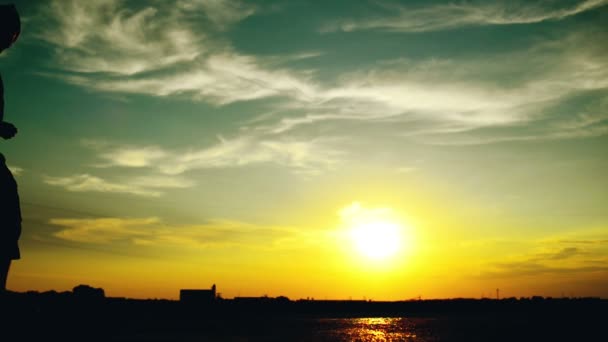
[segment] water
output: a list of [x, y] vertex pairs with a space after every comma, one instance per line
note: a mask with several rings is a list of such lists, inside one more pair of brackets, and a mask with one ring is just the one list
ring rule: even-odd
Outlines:
[[134, 329], [124, 334], [113, 335], [109, 340], [114, 341], [235, 341], [241, 342], [250, 341], [349, 341], [371, 342], [390, 341], [409, 341], [424, 342], [439, 341], [433, 337], [433, 327], [434, 319], [412, 318], [373, 317], [375, 318], [350, 318], [318, 319], [312, 318], [258, 319], [233, 321], [229, 320], [207, 321], [201, 324], [192, 324], [182, 325], [180, 329], [162, 329], [154, 328]]
[[392, 341], [417, 341], [422, 342], [433, 341], [429, 330], [426, 328], [431, 321], [423, 319], [393, 318], [388, 318], [379, 317], [375, 318], [335, 319], [321, 319], [317, 321], [318, 326], [315, 334], [316, 340], [323, 341], [352, 341], [369, 342]]
[[322, 342], [326, 341], [349, 342], [359, 342], [402, 341], [406, 342], [473, 341], [493, 342], [550, 341], [596, 341], [595, 336], [605, 336], [604, 324], [600, 323], [600, 315], [592, 319], [577, 319], [572, 316], [562, 319], [558, 316], [504, 315], [474, 315], [453, 314], [449, 316], [440, 316], [429, 318], [385, 317], [355, 318], [300, 318], [290, 317], [276, 318], [252, 317], [236, 319], [220, 319], [180, 321], [172, 324], [152, 324], [148, 321], [129, 322], [120, 329], [110, 329], [105, 331], [103, 341], [133, 342], [138, 341], [217, 341], [243, 342], [266, 341]]

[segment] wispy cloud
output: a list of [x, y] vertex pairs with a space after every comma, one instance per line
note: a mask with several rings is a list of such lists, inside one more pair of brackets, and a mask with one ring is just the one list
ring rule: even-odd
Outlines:
[[559, 241], [560, 243], [576, 245], [579, 244], [608, 244], [608, 240], [561, 240]]
[[11, 165], [7, 165], [7, 166], [11, 172], [14, 176], [19, 176], [24, 170], [23, 168], [16, 166]]
[[56, 47], [58, 63], [68, 70], [87, 73], [98, 72], [120, 75], [131, 75], [141, 72], [154, 70], [181, 62], [192, 60], [202, 52], [197, 49], [199, 38], [192, 35], [189, 31], [171, 22], [171, 14], [154, 7], [145, 7], [137, 11], [132, 11], [124, 7], [124, 2], [117, 0], [94, 0], [85, 2], [79, 1], [56, 1], [49, 4], [43, 19], [55, 25], [41, 30], [40, 37]]
[[133, 239], [148, 236], [147, 227], [158, 224], [160, 221], [158, 218], [152, 217], [150, 218], [125, 219], [117, 218], [79, 219], [74, 219], [56, 218], [49, 221], [51, 225], [62, 227], [62, 229], [53, 234], [54, 236], [62, 239], [75, 242], [96, 243], [104, 244], [123, 239]]
[[49, 223], [60, 229], [52, 235], [60, 239], [73, 242], [93, 244], [108, 245], [119, 241], [134, 245], [145, 246], [204, 248], [241, 245], [250, 248], [268, 249], [286, 247], [284, 242], [293, 240], [294, 235], [300, 234], [296, 230], [288, 227], [260, 226], [241, 222], [222, 220], [215, 220], [201, 225], [170, 225], [155, 217], [145, 218], [98, 218], [88, 219], [56, 218], [50, 219]]
[[213, 27], [219, 29], [224, 29], [250, 16], [256, 12], [255, 4], [249, 1], [233, 0], [180, 0], [175, 2], [175, 5], [182, 10], [188, 12], [202, 12], [206, 20], [213, 24]]
[[[428, 144], [483, 144], [502, 141], [575, 138], [602, 135], [608, 132], [603, 116], [604, 104], [591, 104], [579, 109], [568, 119], [555, 113], [555, 108], [580, 93], [608, 89], [608, 64], [604, 58], [606, 51], [597, 44], [607, 33], [590, 30], [571, 34], [567, 37], [541, 43], [525, 50], [495, 56], [475, 57], [465, 60], [447, 59], [413, 60], [403, 59], [379, 62], [375, 67], [345, 73], [329, 85], [314, 80], [313, 73], [285, 69], [272, 58], [264, 59], [240, 53], [219, 33], [258, 10], [245, 2], [225, 1], [182, 0], [177, 6], [167, 6], [157, 2], [135, 9], [128, 9], [122, 1], [95, 1], [88, 2], [66, 1], [53, 3], [49, 10], [57, 20], [42, 37], [57, 47], [56, 62], [65, 71], [54, 74], [75, 84], [102, 91], [163, 96], [181, 96], [218, 105], [274, 97], [282, 99], [267, 114], [261, 115], [244, 135], [213, 146], [182, 153], [171, 151], [172, 159], [155, 147], [136, 147], [118, 150], [102, 157], [108, 166], [145, 167], [162, 162], [164, 172], [175, 173], [198, 168], [237, 166], [269, 161], [302, 169], [336, 159], [335, 155], [320, 151], [319, 140], [298, 140], [287, 136], [299, 129], [341, 121], [384, 123], [394, 129], [396, 123], [409, 124], [394, 134]], [[569, 6], [555, 3], [549, 10], [537, 4], [478, 4], [466, 3], [411, 9], [401, 8], [394, 22], [421, 30], [488, 23], [509, 23], [557, 20], [605, 5], [608, 0], [588, 0]], [[526, 126], [534, 128], [514, 133], [508, 129]], [[488, 135], [482, 133], [485, 128], [503, 128]], [[199, 18], [205, 25], [195, 26]]]
[[550, 254], [550, 259], [555, 260], [559, 260], [566, 259], [577, 256], [583, 253], [580, 248], [574, 247], [567, 247], [569, 248], [564, 248], [551, 255]]
[[[608, 134], [608, 102], [604, 99], [600, 99], [582, 108], [575, 108], [568, 115], [560, 116], [557, 115], [553, 116], [547, 115], [539, 117], [535, 125], [529, 125], [529, 128], [523, 133], [518, 134], [509, 132], [493, 132], [493, 134], [479, 134], [479, 132], [469, 132], [469, 130], [464, 130], [460, 132], [455, 132], [451, 136], [443, 134], [439, 134], [420, 138], [428, 143], [439, 145], [475, 145], [501, 142], [524, 141], [555, 140], [583, 138], [600, 136]], [[572, 94], [576, 94], [573, 89]], [[557, 98], [554, 103], [558, 101]]]
[[282, 95], [304, 97], [310, 92], [310, 85], [291, 72], [274, 68], [268, 68], [257, 58], [237, 53], [229, 44], [213, 32], [222, 30], [256, 12], [250, 2], [226, 0], [181, 0], [177, 4], [156, 2], [136, 10], [127, 8], [123, 1], [74, 1], [53, 2], [48, 10], [48, 20], [55, 23], [52, 27], [42, 24], [46, 28], [39, 36], [56, 47], [56, 63], [67, 72], [54, 74], [69, 82], [103, 91], [131, 93], [164, 96], [180, 94], [218, 104]]
[[156, 165], [163, 159], [167, 158], [167, 153], [159, 147], [153, 146], [148, 147], [127, 147], [100, 154], [100, 158], [106, 161], [106, 164], [101, 164], [100, 166], [108, 165], [109, 166], [138, 167], [144, 167]]
[[162, 171], [169, 174], [176, 174], [193, 169], [225, 167], [237, 167], [259, 163], [274, 163], [291, 168], [298, 172], [307, 173], [315, 173], [327, 170], [339, 160], [340, 153], [327, 146], [322, 139], [315, 139], [307, 141], [291, 139], [272, 140], [268, 139], [242, 136], [231, 140], [221, 139], [219, 143], [213, 146], [179, 155], [170, 162], [161, 167]]
[[158, 189], [167, 189], [190, 188], [196, 185], [194, 182], [188, 179], [180, 177], [173, 176], [159, 175], [152, 175], [150, 176], [139, 176], [129, 180], [129, 184], [131, 184], [136, 187]]
[[532, 276], [537, 276], [551, 274], [551, 275], [566, 274], [579, 274], [597, 272], [608, 272], [608, 262], [604, 262], [603, 265], [595, 266], [576, 266], [572, 267], [562, 266], [550, 266], [542, 264], [530, 262], [514, 262], [512, 263], [499, 264], [495, 265], [497, 269], [493, 271], [486, 272], [484, 276], [491, 277], [509, 277]]
[[180, 177], [163, 175], [162, 177], [157, 175], [145, 176], [139, 176], [127, 178], [116, 181], [109, 181], [105, 179], [87, 174], [80, 174], [66, 177], [53, 177], [45, 176], [44, 182], [50, 185], [62, 187], [68, 191], [81, 192], [96, 192], [119, 193], [150, 197], [158, 197], [164, 194], [160, 189], [177, 189], [194, 187], [195, 183], [188, 179]]
[[87, 173], [64, 176], [46, 176], [43, 181], [49, 185], [61, 187], [71, 192], [89, 192], [118, 193], [149, 197], [159, 197], [165, 194], [166, 190], [191, 188], [196, 186], [196, 182], [179, 175], [191, 170], [244, 167], [255, 164], [268, 163], [284, 166], [301, 175], [314, 176], [329, 170], [340, 161], [343, 155], [334, 149], [324, 140], [311, 140], [307, 141], [290, 139], [278, 140], [263, 139], [244, 135], [231, 140], [218, 137], [218, 143], [205, 148], [182, 150], [169, 150], [154, 146], [126, 146], [100, 141], [85, 140], [82, 145], [96, 150], [98, 158], [104, 161], [91, 166], [99, 168], [133, 168], [144, 169], [138, 176], [114, 177], [110, 180]]
[[99, 150], [99, 157], [104, 160], [103, 167], [150, 167], [164, 174], [177, 175], [189, 170], [199, 169], [240, 167], [262, 163], [273, 163], [290, 168], [299, 173], [312, 174], [322, 172], [329, 169], [340, 160], [341, 154], [329, 146], [325, 140], [315, 139], [306, 141], [286, 138], [275, 140], [248, 135], [242, 135], [233, 139], [218, 138], [218, 142], [212, 146], [196, 149], [170, 151], [154, 146], [135, 147], [131, 146], [109, 146], [104, 150]]
[[172, 176], [140, 176], [120, 181], [111, 181], [95, 176], [88, 174], [77, 174], [72, 176], [62, 177], [54, 177], [46, 176], [43, 181], [49, 185], [61, 187], [69, 191], [76, 192], [91, 192], [114, 193], [120, 193], [148, 197], [159, 197], [164, 193], [157, 189], [187, 188], [194, 186], [194, 182], [189, 180]]
[[[290, 115], [279, 119], [267, 118], [257, 124], [275, 134], [286, 133], [302, 127], [340, 120], [395, 123], [409, 123], [404, 131], [398, 134], [426, 143], [439, 144], [481, 144], [499, 141], [575, 138], [602, 135], [608, 132], [605, 116], [606, 105], [601, 96], [591, 96], [583, 106], [579, 103], [568, 116], [558, 111], [570, 100], [582, 94], [608, 90], [608, 64], [604, 57], [606, 50], [596, 45], [596, 38], [607, 36], [601, 31], [573, 33], [557, 40], [546, 41], [530, 48], [492, 57], [474, 57], [467, 60], [413, 60], [403, 59], [382, 63], [370, 70], [354, 72], [343, 76], [339, 85], [318, 93], [317, 101], [290, 105], [291, 112], [300, 111], [301, 115]], [[493, 130], [489, 136], [479, 132], [485, 128], [502, 128], [503, 131]], [[516, 133], [508, 128], [531, 127]]]
[[101, 178], [87, 174], [78, 174], [73, 176], [63, 177], [45, 177], [45, 183], [50, 185], [62, 187], [69, 191], [76, 192], [94, 192], [117, 193], [124, 193], [142, 196], [155, 197], [161, 196], [161, 192], [148, 190], [139, 186], [133, 185], [110, 182]]
[[547, 274], [577, 274], [599, 272], [608, 272], [608, 261], [606, 254], [605, 234], [595, 239], [573, 240], [565, 240], [560, 238], [527, 243], [533, 247], [529, 252], [509, 256], [488, 265], [482, 273], [482, 277], [504, 277], [537, 276]]
[[326, 25], [322, 30], [323, 32], [368, 30], [372, 29], [405, 32], [421, 32], [445, 30], [469, 26], [499, 25], [530, 24], [554, 20], [559, 20], [607, 5], [608, 0], [584, 0], [570, 3], [555, 1], [538, 2], [524, 1], [484, 2], [461, 2], [422, 7], [409, 6], [396, 3], [384, 4], [381, 9], [387, 14], [356, 20], [346, 20]]

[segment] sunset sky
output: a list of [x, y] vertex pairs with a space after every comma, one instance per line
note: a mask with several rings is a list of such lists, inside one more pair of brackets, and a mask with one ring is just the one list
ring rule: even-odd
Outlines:
[[13, 140], [0, 141], [0, 147], [19, 184], [23, 216], [22, 259], [13, 263], [7, 287], [15, 291], [70, 290], [79, 283], [104, 288], [107, 295], [140, 298], [178, 298], [180, 288], [208, 288], [215, 283], [223, 297], [284, 295], [290, 298], [398, 300], [402, 299], [494, 296], [497, 287], [503, 296], [608, 296], [608, 0], [484, 1], [266, 1], [184, 0], [168, 1], [74, 0], [42, 1], [14, 1], [23, 19], [20, 41], [0, 55], [0, 70], [5, 83], [6, 119], [20, 129]]

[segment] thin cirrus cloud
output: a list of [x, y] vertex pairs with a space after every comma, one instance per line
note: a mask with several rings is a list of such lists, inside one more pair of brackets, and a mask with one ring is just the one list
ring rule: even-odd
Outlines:
[[338, 162], [341, 155], [338, 151], [332, 150], [322, 139], [305, 141], [301, 140], [285, 139], [278, 140], [262, 139], [246, 136], [242, 136], [231, 140], [220, 139], [219, 143], [210, 147], [185, 153], [177, 156], [172, 161], [161, 166], [160, 171], [169, 174], [177, 174], [194, 169], [233, 167], [238, 167], [253, 164], [270, 162], [291, 168], [300, 173], [318, 173], [328, 169]]
[[76, 192], [92, 192], [115, 193], [120, 193], [151, 197], [159, 197], [162, 192], [147, 189], [136, 185], [111, 182], [99, 177], [88, 174], [77, 174], [72, 176], [62, 177], [45, 177], [44, 182], [49, 185], [62, 187], [69, 191]]
[[19, 176], [25, 170], [22, 168], [17, 166], [9, 165], [7, 166], [11, 172], [14, 176]]
[[90, 140], [83, 141], [84, 146], [95, 150], [102, 162], [92, 166], [99, 168], [148, 168], [147, 175], [129, 177], [111, 181], [88, 173], [57, 177], [45, 176], [44, 182], [49, 185], [61, 187], [71, 192], [89, 192], [118, 193], [149, 197], [159, 197], [165, 194], [165, 190], [190, 188], [196, 186], [196, 183], [179, 175], [187, 171], [217, 168], [232, 168], [264, 163], [272, 163], [290, 168], [297, 174], [313, 176], [330, 169], [341, 160], [343, 154], [333, 149], [323, 140], [260, 140], [253, 137], [243, 136], [230, 140], [219, 137], [219, 143], [210, 147], [185, 151], [169, 151], [156, 146], [125, 146]]
[[61, 187], [69, 191], [76, 192], [92, 192], [128, 194], [147, 197], [159, 197], [164, 194], [160, 189], [190, 188], [196, 184], [192, 181], [185, 179], [167, 176], [140, 176], [118, 182], [116, 181], [111, 181], [95, 176], [88, 174], [76, 174], [71, 176], [59, 177], [46, 176], [43, 181], [49, 185]]
[[582, 245], [579, 240], [558, 240], [561, 246], [555, 246], [555, 241], [538, 241], [532, 246], [536, 248], [530, 252], [524, 254], [516, 255], [488, 264], [485, 271], [480, 275], [483, 277], [492, 278], [536, 276], [544, 274], [592, 274], [598, 272], [604, 272], [608, 271], [608, 260], [605, 256], [606, 251], [605, 240], [605, 234], [594, 239], [581, 240], [585, 242]]
[[56, 47], [55, 59], [57, 64], [70, 74], [59, 73], [55, 75], [71, 83], [103, 91], [144, 94], [159, 96], [181, 94], [220, 105], [234, 102], [281, 95], [304, 97], [311, 92], [310, 85], [306, 82], [286, 71], [266, 69], [256, 57], [239, 54], [228, 43], [217, 37], [217, 32], [254, 13], [255, 9], [246, 2], [226, 0], [210, 1], [182, 0], [176, 5], [172, 3], [155, 3], [138, 10], [128, 10], [121, 1], [65, 1], [52, 3], [41, 18], [49, 18], [53, 25], [38, 36]]
[[[386, 61], [369, 70], [348, 72], [330, 86], [315, 81], [310, 74], [278, 67], [265, 59], [239, 53], [219, 33], [259, 10], [243, 1], [206, 1], [182, 0], [175, 7], [156, 3], [138, 9], [127, 9], [121, 1], [54, 2], [47, 11], [56, 18], [54, 24], [41, 37], [56, 47], [55, 61], [64, 71], [54, 74], [69, 82], [100, 91], [161, 96], [181, 96], [218, 105], [279, 96], [283, 101], [271, 110], [275, 114], [255, 122], [256, 139], [247, 136], [216, 146], [184, 154], [162, 167], [165, 173], [180, 173], [189, 169], [241, 165], [270, 160], [302, 169], [304, 165], [324, 164], [328, 157], [309, 144], [283, 140], [277, 137], [304, 127], [340, 120], [375, 122], [417, 122], [416, 126], [407, 127], [400, 135], [417, 137], [420, 142], [435, 144], [482, 144], [500, 141], [573, 138], [606, 134], [598, 113], [589, 111], [598, 105], [584, 106], [585, 117], [579, 112], [574, 116], [577, 121], [565, 127], [551, 110], [561, 102], [581, 92], [607, 89], [608, 69], [604, 50], [593, 46], [603, 32], [582, 32], [505, 55], [456, 60]], [[536, 22], [561, 19], [606, 5], [608, 0], [587, 0], [570, 6], [556, 5], [551, 9], [529, 4], [476, 4], [437, 5], [426, 8], [400, 11], [405, 18], [381, 21], [377, 23], [411, 25], [411, 30], [420, 31], [470, 25]], [[168, 159], [159, 151], [144, 151], [145, 160], [138, 159], [132, 151], [122, 150], [103, 157], [111, 166], [140, 167]], [[510, 132], [489, 137], [467, 133], [481, 128], [530, 125], [547, 118], [551, 120], [547, 129], [533, 131], [527, 135], [515, 135]], [[351, 28], [375, 27], [372, 20]], [[582, 120], [593, 123], [573, 130]], [[250, 157], [233, 151], [253, 152]]]
[[105, 218], [77, 219], [73, 218], [53, 218], [49, 220], [49, 225], [60, 228], [52, 235], [56, 238], [72, 242], [102, 245], [107, 245], [119, 242], [124, 242], [136, 246], [165, 246], [199, 248], [203, 248], [242, 245], [250, 248], [269, 248], [286, 247], [288, 241], [292, 241], [298, 231], [288, 227], [273, 227], [260, 226], [241, 222], [222, 220], [214, 220], [204, 224], [196, 225], [169, 225], [156, 217], [134, 218], [123, 218], [109, 217]]
[[[103, 153], [99, 156], [106, 161], [108, 166], [140, 167], [150, 166], [160, 162], [167, 157], [167, 153], [159, 147], [145, 147], [141, 148], [133, 147], [127, 147], [125, 148], [106, 153]], [[102, 167], [105, 164], [101, 164]]]
[[223, 105], [235, 102], [259, 99], [277, 96], [281, 96], [303, 100], [313, 99], [317, 91], [314, 85], [284, 70], [270, 70], [263, 68], [255, 57], [241, 55], [231, 52], [224, 52], [209, 56], [202, 60], [197, 60], [170, 73], [152, 76], [122, 77], [114, 77], [110, 75], [103, 78], [87, 75], [64, 75], [60, 77], [73, 84], [102, 91], [150, 95], [162, 97], [173, 95], [182, 95], [197, 100], [201, 100], [217, 105]]
[[184, 151], [177, 150], [173, 151], [163, 149], [157, 146], [128, 146], [110, 145], [102, 143], [94, 144], [85, 141], [84, 146], [96, 146], [99, 158], [105, 161], [98, 166], [105, 167], [121, 167], [134, 168], [147, 167], [157, 171], [160, 179], [171, 179], [169, 175], [177, 175], [190, 170], [218, 168], [231, 168], [263, 163], [272, 163], [288, 167], [298, 173], [311, 174], [316, 174], [327, 170], [340, 161], [342, 154], [331, 148], [327, 141], [319, 139], [306, 141], [286, 138], [274, 140], [261, 138], [253, 136], [242, 135], [233, 139], [218, 138], [218, 142], [212, 146]]
[[161, 197], [165, 190], [196, 187], [196, 183], [179, 175], [187, 171], [216, 168], [230, 168], [247, 166], [252, 164], [271, 163], [288, 167], [298, 174], [313, 176], [330, 169], [341, 160], [343, 154], [328, 147], [325, 141], [269, 140], [257, 140], [252, 137], [243, 136], [232, 140], [227, 140], [220, 137], [218, 144], [197, 150], [181, 151], [168, 151], [156, 146], [120, 146], [88, 140], [83, 141], [84, 146], [95, 149], [103, 162], [94, 166], [101, 168], [148, 168], [150, 172], [146, 176], [129, 177], [112, 181], [87, 173], [60, 177], [44, 176], [44, 182], [49, 185], [57, 186], [73, 192], [94, 192], [127, 194], [146, 197]]
[[469, 26], [530, 24], [553, 20], [559, 20], [607, 5], [608, 0], [585, 0], [570, 4], [566, 4], [555, 1], [540, 3], [528, 1], [507, 1], [495, 3], [485, 2], [472, 3], [468, 2], [444, 4], [421, 8], [392, 3], [384, 5], [392, 14], [375, 17], [371, 19], [347, 20], [326, 25], [321, 32], [371, 30], [382, 30], [402, 32], [424, 32], [445, 30]]
[[[274, 134], [286, 133], [303, 126], [334, 120], [350, 120], [402, 122], [416, 122], [419, 126], [411, 126], [400, 134], [407, 136], [420, 136], [422, 142], [463, 144], [470, 143], [489, 143], [495, 141], [572, 138], [606, 134], [605, 116], [606, 102], [596, 96], [567, 116], [557, 116], [554, 109], [575, 96], [608, 90], [608, 64], [605, 59], [605, 48], [598, 47], [590, 37], [606, 37], [605, 32], [588, 32], [577, 32], [557, 40], [544, 42], [526, 50], [495, 56], [491, 60], [479, 57], [465, 61], [442, 60], [415, 61], [404, 59], [384, 63], [371, 70], [352, 73], [344, 77], [340, 87], [330, 89], [321, 95], [324, 100], [313, 104], [292, 104], [291, 110], [300, 110], [305, 114], [260, 120], [259, 126]], [[507, 127], [517, 125], [530, 125], [534, 134], [518, 135], [508, 132], [487, 138], [480, 136], [453, 136], [454, 134], [487, 127]], [[548, 121], [539, 126], [534, 124], [543, 120]]]
[[149, 218], [124, 219], [116, 218], [78, 219], [55, 218], [48, 221], [51, 225], [63, 228], [53, 234], [56, 237], [65, 240], [76, 242], [80, 242], [104, 244], [124, 239], [134, 239], [147, 236], [146, 227], [157, 224], [161, 221], [158, 218], [153, 217]]
[[[119, 75], [130, 75], [194, 59], [200, 52], [192, 46], [196, 39], [191, 36], [190, 32], [174, 25], [165, 26], [169, 18], [156, 8], [146, 7], [134, 13], [121, 8], [122, 2], [117, 0], [103, 1], [94, 0], [85, 2], [77, 1], [62, 1], [52, 2], [44, 11], [43, 19], [55, 24], [52, 30], [45, 29], [39, 34], [40, 38], [58, 47], [56, 56], [60, 65], [71, 71], [80, 72], [103, 72]], [[161, 37], [160, 39], [148, 39], [153, 35]], [[149, 20], [156, 17], [161, 20]]]

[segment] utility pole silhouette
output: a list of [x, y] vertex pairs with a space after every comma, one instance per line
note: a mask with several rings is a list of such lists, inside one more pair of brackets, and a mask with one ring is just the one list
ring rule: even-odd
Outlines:
[[496, 292], [496, 299], [499, 300], [499, 290], [497, 287]]

